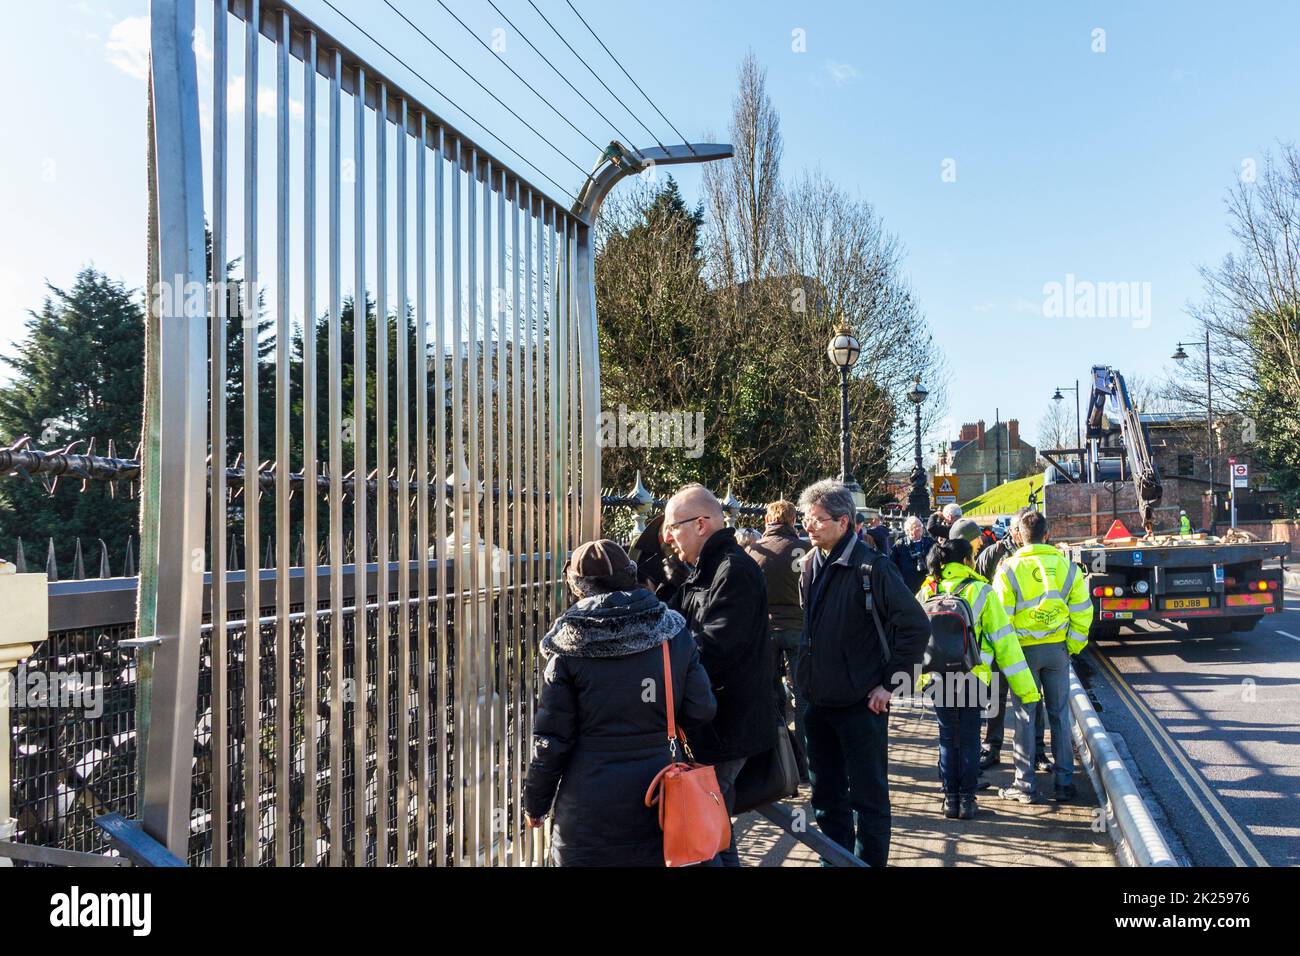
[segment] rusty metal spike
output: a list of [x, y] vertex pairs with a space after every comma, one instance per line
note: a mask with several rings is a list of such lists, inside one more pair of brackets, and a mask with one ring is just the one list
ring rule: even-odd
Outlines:
[[123, 573], [123, 577], [134, 577], [136, 574], [133, 544], [133, 536], [128, 536], [126, 547], [126, 552]]
[[112, 577], [107, 546], [102, 537], [99, 541], [100, 549], [99, 578], [103, 579]]
[[80, 538], [77, 536], [75, 545], [73, 575], [73, 580], [85, 580], [85, 575], [84, 562], [82, 548]]
[[58, 569], [53, 540], [52, 537], [48, 539], [46, 569], [47, 580], [51, 582], [58, 582]]

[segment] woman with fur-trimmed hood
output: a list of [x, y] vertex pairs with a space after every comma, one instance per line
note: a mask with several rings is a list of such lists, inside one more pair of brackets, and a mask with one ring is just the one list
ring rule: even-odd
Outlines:
[[548, 812], [553, 813], [552, 863], [568, 866], [663, 866], [662, 836], [656, 810], [643, 805], [646, 791], [659, 771], [675, 759], [669, 748], [662, 645], [668, 642], [677, 722], [686, 732], [714, 718], [716, 703], [694, 639], [681, 616], [637, 584], [636, 567], [617, 543], [604, 539], [579, 545], [566, 566], [564, 578], [577, 601], [558, 618], [539, 646], [547, 664], [534, 723], [532, 759], [527, 773], [523, 803], [529, 826], [540, 826]]

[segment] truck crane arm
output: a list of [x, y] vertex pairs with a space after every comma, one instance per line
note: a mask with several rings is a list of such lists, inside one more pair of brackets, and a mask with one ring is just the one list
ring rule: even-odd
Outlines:
[[1088, 438], [1093, 439], [1103, 435], [1102, 418], [1108, 398], [1116, 406], [1121, 434], [1139, 503], [1139, 513], [1146, 535], [1151, 536], [1154, 528], [1155, 514], [1164, 493], [1159, 474], [1155, 467], [1137, 411], [1130, 399], [1125, 381], [1120, 372], [1107, 366], [1094, 366], [1092, 390], [1088, 410]]

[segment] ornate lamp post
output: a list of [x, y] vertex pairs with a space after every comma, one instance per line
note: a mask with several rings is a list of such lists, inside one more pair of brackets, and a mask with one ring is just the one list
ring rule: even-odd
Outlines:
[[1057, 386], [1052, 401], [1059, 402], [1064, 400], [1063, 391], [1074, 391], [1076, 399], [1076, 447], [1080, 449], [1080, 481], [1083, 476], [1083, 463], [1084, 459], [1082, 449], [1079, 383], [1077, 379], [1074, 388]]
[[[1212, 383], [1210, 340], [1209, 330], [1207, 328], [1204, 342], [1206, 366], [1207, 407], [1206, 457], [1208, 470], [1211, 509], [1210, 532], [1214, 533], [1217, 517], [1217, 497], [1215, 491], [1215, 466], [1213, 446]], [[1184, 349], [1184, 345], [1195, 345], [1200, 343], [1188, 343], [1178, 342], [1176, 351], [1171, 358], [1181, 364], [1187, 360], [1188, 356]]]
[[928, 396], [928, 392], [921, 383], [920, 374], [915, 377], [914, 387], [907, 393], [907, 399], [915, 405], [915, 460], [911, 475], [912, 485], [908, 500], [908, 513], [922, 518], [930, 512], [930, 496], [926, 480], [926, 473], [923, 465], [921, 443], [921, 406]]
[[860, 344], [849, 325], [841, 319], [827, 346], [828, 359], [839, 369], [841, 380], [841, 472], [840, 479], [854, 495], [855, 503], [861, 496], [861, 488], [852, 475], [850, 460], [849, 405], [848, 392], [849, 373], [860, 355]]

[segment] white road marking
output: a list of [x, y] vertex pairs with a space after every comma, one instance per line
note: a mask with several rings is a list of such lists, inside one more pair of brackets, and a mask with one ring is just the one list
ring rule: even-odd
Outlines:
[[1275, 630], [1275, 633], [1293, 640], [1300, 642], [1300, 637], [1281, 630]]

